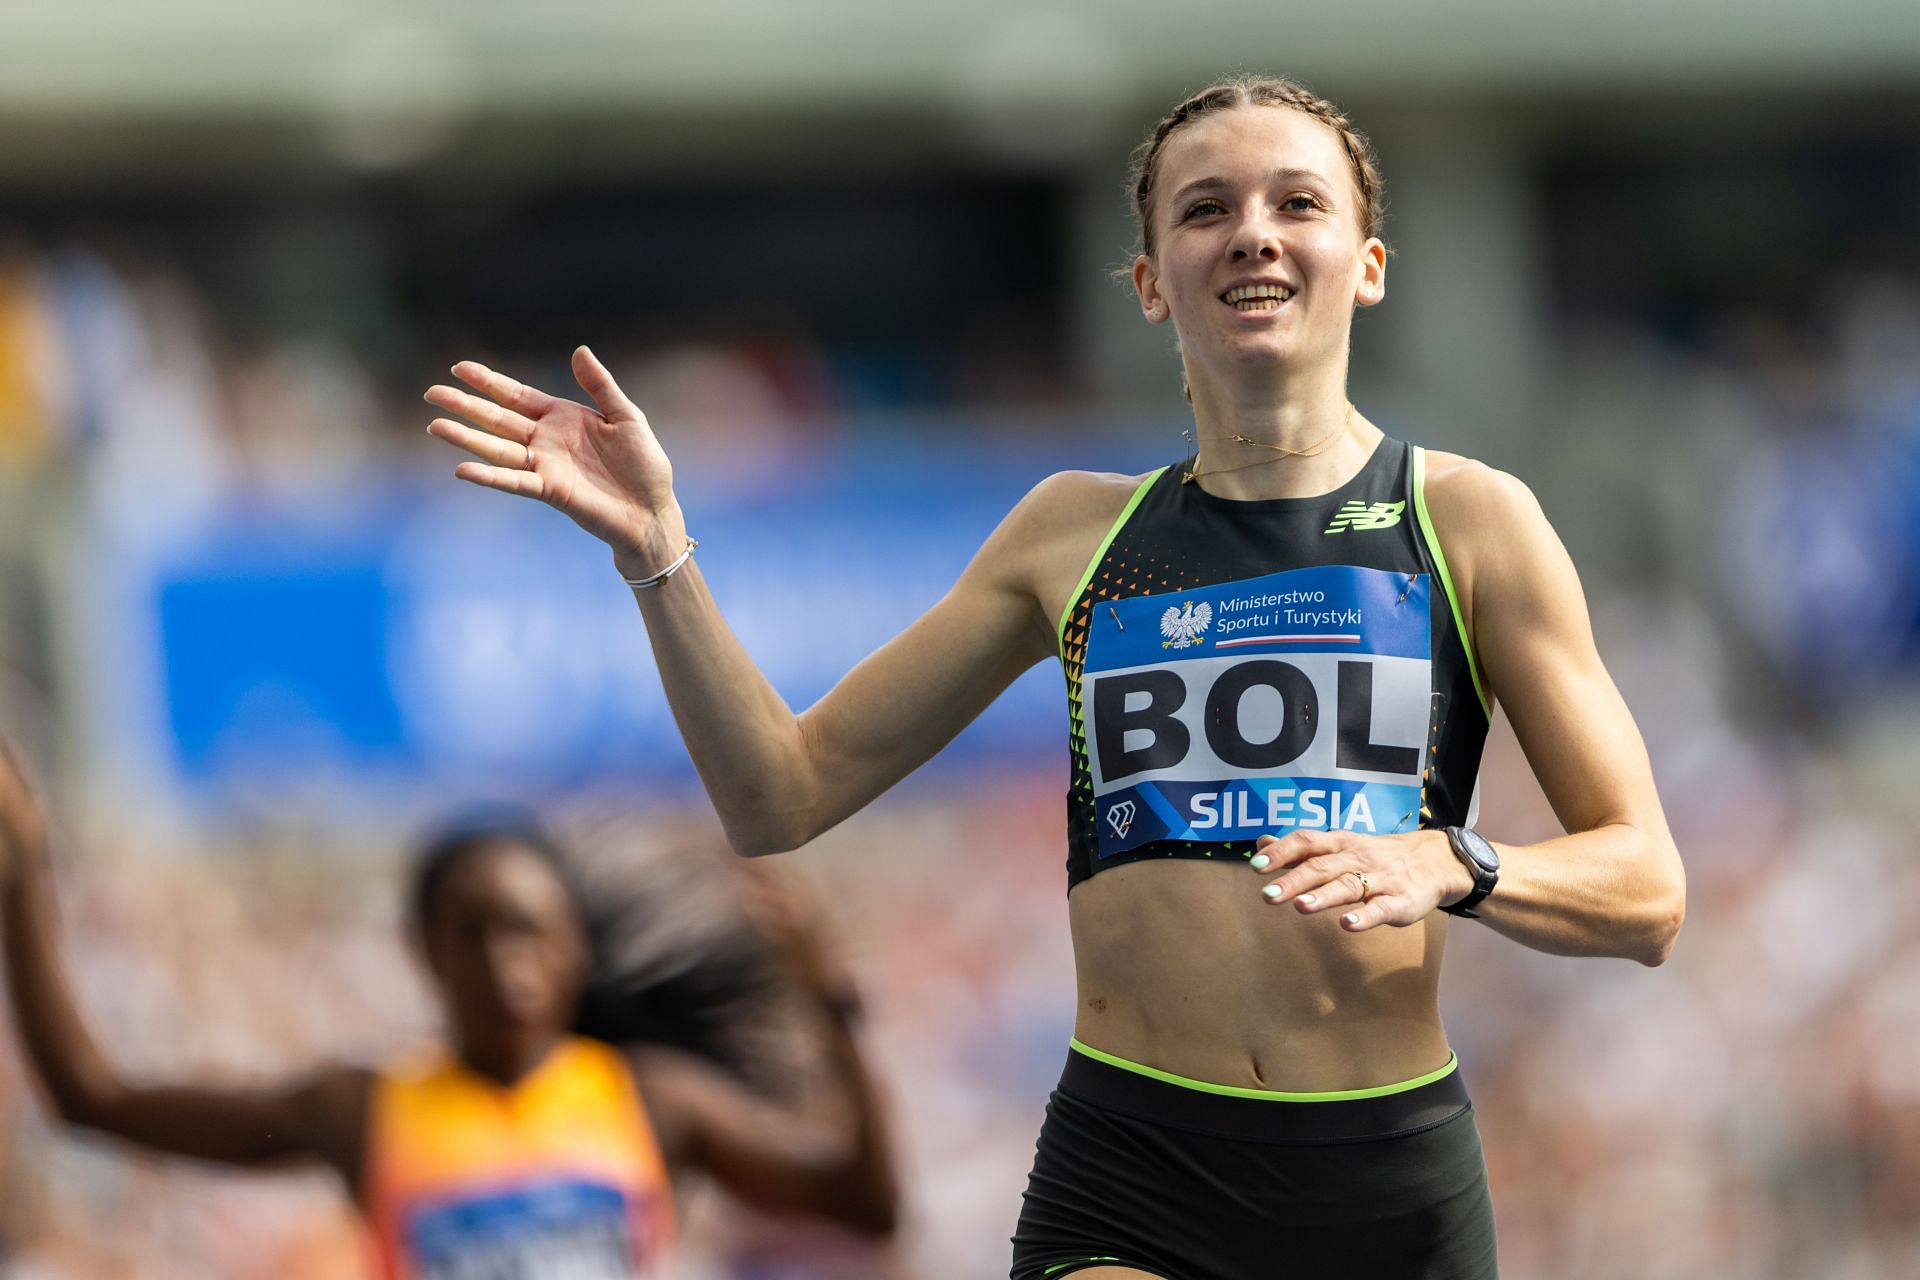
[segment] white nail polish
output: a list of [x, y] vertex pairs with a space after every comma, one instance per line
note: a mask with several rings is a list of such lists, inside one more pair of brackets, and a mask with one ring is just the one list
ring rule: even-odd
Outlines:
[[1262, 895], [1270, 902], [1277, 902], [1284, 892], [1283, 888], [1276, 884], [1270, 884], [1262, 889]]
[[1251, 857], [1250, 864], [1255, 871], [1263, 871], [1271, 865], [1271, 858], [1262, 852]]
[[1348, 925], [1356, 925], [1359, 921], [1359, 917], [1357, 913], [1348, 913], [1343, 918]]
[[1303, 894], [1296, 900], [1302, 903], [1310, 905], [1316, 901], [1316, 895], [1310, 893]]

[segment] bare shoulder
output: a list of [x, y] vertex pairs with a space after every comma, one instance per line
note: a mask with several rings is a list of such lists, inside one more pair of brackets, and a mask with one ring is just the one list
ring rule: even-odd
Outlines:
[[294, 1087], [287, 1101], [294, 1123], [305, 1128], [307, 1140], [345, 1179], [357, 1196], [371, 1114], [376, 1073], [362, 1065], [328, 1064]]
[[1089, 561], [1129, 503], [1153, 473], [1131, 475], [1088, 471], [1062, 471], [1046, 477], [1025, 496], [1001, 528], [1015, 542], [1023, 587], [1040, 606], [1039, 627], [1049, 649], [1055, 641], [1054, 628]]
[[1070, 536], [1091, 524], [1098, 524], [1103, 533], [1152, 473], [1130, 475], [1119, 473], [1071, 470], [1053, 473], [1034, 486], [1015, 509], [1015, 514], [1039, 530], [1051, 530]]
[[1035, 485], [1014, 505], [985, 548], [990, 558], [1028, 563], [1046, 560], [1050, 550], [1062, 544], [1096, 539], [1109, 527], [1147, 476], [1081, 471], [1063, 471], [1049, 475]]
[[1519, 477], [1459, 454], [1429, 451], [1423, 496], [1436, 538], [1445, 556], [1466, 627], [1477, 648], [1486, 638], [1486, 625], [1500, 609], [1514, 616], [1537, 616], [1569, 591], [1577, 598], [1577, 581], [1567, 554], [1531, 489]]
[[1520, 478], [1465, 455], [1429, 450], [1425, 481], [1425, 500], [1436, 524], [1468, 530], [1488, 527], [1510, 533], [1516, 526], [1544, 520], [1540, 505], [1530, 488]]
[[1423, 497], [1436, 535], [1463, 591], [1470, 594], [1477, 570], [1494, 565], [1517, 568], [1545, 557], [1558, 560], [1565, 554], [1534, 492], [1518, 477], [1463, 455], [1429, 450]]

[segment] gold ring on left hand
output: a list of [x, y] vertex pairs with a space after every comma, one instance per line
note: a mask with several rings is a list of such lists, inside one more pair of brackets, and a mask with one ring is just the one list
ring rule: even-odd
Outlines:
[[1363, 903], [1367, 900], [1370, 890], [1368, 878], [1363, 872], [1352, 871], [1347, 873], [1355, 877], [1359, 884], [1359, 901]]

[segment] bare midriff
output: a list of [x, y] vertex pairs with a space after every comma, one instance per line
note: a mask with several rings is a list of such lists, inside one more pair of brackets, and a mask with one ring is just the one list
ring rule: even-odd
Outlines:
[[1079, 993], [1074, 1036], [1085, 1045], [1159, 1070], [1210, 1083], [1282, 1092], [1328, 1092], [1398, 1084], [1444, 1067], [1451, 1056], [1436, 1003], [1447, 919], [1436, 916], [1404, 929], [1382, 926], [1358, 935], [1341, 928], [1339, 907], [1305, 917], [1289, 904], [1269, 905], [1259, 893], [1266, 880], [1235, 856], [1218, 862], [1175, 859], [1129, 863], [1099, 873], [1075, 887], [1068, 899]]
[[[1438, 1013], [1437, 992], [1448, 917], [1438, 914], [1405, 929], [1383, 926], [1355, 935], [1341, 928], [1338, 907], [1305, 917], [1289, 904], [1269, 905], [1259, 891], [1274, 876], [1256, 874], [1238, 854], [1214, 860], [1148, 859], [1097, 872], [1070, 890], [1069, 908], [1078, 986], [1075, 1038], [1089, 1047], [1162, 1071], [1210, 1083], [1280, 1092], [1316, 1093], [1380, 1087], [1418, 1078], [1445, 1066], [1452, 1055]], [[1061, 617], [1090, 558], [1142, 478], [1090, 476], [1079, 494], [1081, 504], [1037, 562], [1036, 602], [1049, 625]], [[1375, 430], [1344, 458], [1317, 459], [1328, 471], [1266, 496], [1300, 496], [1332, 491], [1363, 466], [1379, 434]]]

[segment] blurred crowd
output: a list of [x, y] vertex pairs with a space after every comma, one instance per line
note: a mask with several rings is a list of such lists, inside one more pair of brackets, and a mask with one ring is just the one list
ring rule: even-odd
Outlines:
[[[79, 240], [50, 248], [0, 238], [0, 474], [46, 476], [70, 463], [81, 467], [94, 516], [117, 522], [190, 521], [217, 500], [241, 493], [262, 504], [306, 504], [383, 477], [408, 450], [426, 451], [417, 434], [428, 416], [415, 389], [391, 375], [391, 360], [425, 360], [414, 344], [379, 361], [365, 339], [294, 321], [252, 328], [218, 312], [205, 292], [173, 261]], [[820, 351], [804, 342], [637, 344], [614, 355], [632, 385], [664, 413], [699, 421], [707, 430], [691, 447], [751, 459], [765, 447], [774, 466], [782, 454], [804, 446], [846, 394]], [[515, 360], [468, 336], [462, 349], [564, 387], [564, 351]], [[402, 376], [418, 380], [445, 376], [437, 368], [414, 362]]]
[[[1920, 1258], [1920, 1091], [1910, 1067], [1920, 1023], [1920, 940], [1904, 925], [1920, 907], [1920, 878], [1894, 816], [1864, 803], [1832, 755], [1790, 743], [1742, 748], [1712, 716], [1668, 731], [1655, 716], [1653, 748], [1690, 872], [1689, 922], [1665, 968], [1542, 956], [1457, 925], [1442, 1004], [1481, 1116], [1507, 1275], [1575, 1280], [1907, 1276]], [[914, 794], [892, 798], [800, 855], [823, 879], [868, 997], [871, 1041], [899, 1118], [911, 1208], [898, 1250], [884, 1256], [823, 1228], [750, 1222], [708, 1193], [690, 1192], [684, 1274], [704, 1280], [814, 1280], [998, 1273], [1046, 1094], [1062, 1060], [1072, 1012], [1057, 791], [1004, 778], [994, 813]], [[129, 1067], [154, 1080], [194, 1067], [258, 1079], [326, 1058], [384, 1061], [434, 1031], [422, 985], [394, 978], [412, 971], [398, 919], [399, 867], [387, 850], [158, 849], [130, 823], [66, 867], [71, 944], [89, 1008]], [[341, 1276], [359, 1274], [356, 1230], [337, 1189], [315, 1174], [238, 1175], [156, 1159], [48, 1128], [9, 1044], [0, 1053], [0, 1264], [19, 1277]], [[1484, 827], [1510, 840], [1551, 834], [1553, 822], [1505, 738], [1489, 763]], [[600, 838], [603, 857], [712, 841], [703, 816], [659, 811]], [[1682, 633], [1627, 639], [1608, 638], [1640, 706], [1663, 690], [1638, 684], [1635, 659], [1658, 668]], [[1707, 749], [1732, 752], [1737, 769], [1683, 763]]]
[[[1544, 1280], [1869, 1280], [1920, 1273], [1920, 882], [1916, 657], [1920, 595], [1920, 275], [1895, 271], [1844, 278], [1827, 291], [1814, 326], [1759, 309], [1696, 341], [1619, 325], [1584, 335], [1558, 371], [1565, 441], [1536, 485], [1577, 551], [1594, 523], [1618, 524], [1631, 551], [1587, 582], [1602, 651], [1643, 728], [1690, 877], [1687, 928], [1664, 968], [1542, 956], [1456, 923], [1442, 1001], [1486, 1138], [1505, 1275]], [[89, 570], [67, 539], [95, 523], [148, 532], [240, 491], [266, 506], [317, 501], [426, 447], [412, 387], [399, 385], [355, 346], [314, 336], [235, 333], [188, 274], [149, 256], [0, 240], [0, 715], [63, 770], [66, 899], [75, 969], [91, 1014], [130, 1069], [158, 1080], [189, 1065], [255, 1078], [328, 1057], [381, 1061], [435, 1031], [398, 922], [402, 840], [357, 826], [226, 829], [150, 822], [90, 788], [62, 690], [69, 576]], [[984, 806], [914, 783], [799, 855], [819, 872], [869, 995], [870, 1030], [902, 1128], [911, 1211], [898, 1248], [884, 1255], [794, 1224], [750, 1226], [711, 1195], [693, 1195], [683, 1273], [698, 1280], [808, 1280], [999, 1274], [1045, 1097], [1065, 1053], [1072, 1003], [1063, 891], [1062, 759], [967, 779]], [[342, 1198], [318, 1174], [219, 1174], [54, 1131], [0, 1032], [0, 1275], [23, 1277], [356, 1276], [361, 1246]], [[633, 360], [633, 398], [721, 425], [689, 448], [768, 469], [830, 445], [834, 412], [862, 399], [831, 352], [800, 344], [660, 349]], [[703, 803], [695, 795], [615, 818], [563, 806], [553, 815], [603, 861], [669, 852], [699, 863], [718, 845]], [[1498, 840], [1542, 839], [1558, 830], [1508, 733], [1489, 744], [1482, 827]], [[1042, 404], [1066, 384], [994, 349], [998, 396]]]

